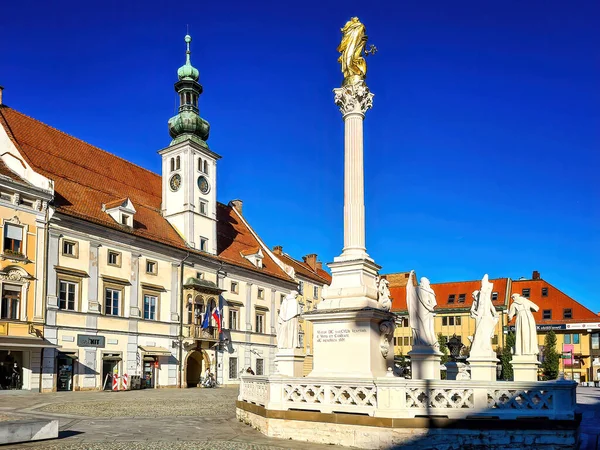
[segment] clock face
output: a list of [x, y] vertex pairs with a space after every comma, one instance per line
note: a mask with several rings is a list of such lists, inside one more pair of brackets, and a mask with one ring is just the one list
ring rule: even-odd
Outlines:
[[169, 183], [172, 191], [176, 191], [180, 188], [181, 182], [181, 176], [178, 174], [176, 174], [172, 176]]
[[202, 194], [206, 194], [209, 192], [210, 188], [208, 181], [204, 176], [200, 176], [198, 179], [197, 183], [200, 190]]

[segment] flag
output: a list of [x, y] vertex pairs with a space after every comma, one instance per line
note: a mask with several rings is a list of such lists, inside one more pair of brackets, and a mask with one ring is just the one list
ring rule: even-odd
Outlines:
[[222, 324], [221, 315], [220, 311], [218, 307], [217, 307], [213, 309], [212, 316], [217, 324], [219, 335], [222, 331]]
[[204, 317], [201, 326], [202, 329], [205, 329], [209, 327], [210, 325], [210, 315], [208, 311], [207, 310], [204, 314]]

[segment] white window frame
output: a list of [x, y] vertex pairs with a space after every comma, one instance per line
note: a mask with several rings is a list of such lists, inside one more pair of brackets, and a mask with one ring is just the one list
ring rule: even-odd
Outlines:
[[230, 330], [239, 330], [239, 310], [235, 308], [230, 308], [229, 310], [228, 325]]
[[[148, 260], [147, 258], [146, 263], [146, 272], [147, 274], [156, 275], [158, 274], [158, 262], [154, 260]], [[149, 264], [152, 264], [154, 268], [154, 270], [148, 270], [149, 266]]]
[[[77, 309], [79, 283], [67, 280], [59, 279], [58, 282], [58, 305], [60, 310], [69, 311], [76, 311]], [[65, 303], [65, 307], [61, 307], [61, 301], [62, 303], [61, 294], [61, 286], [64, 284], [66, 288], [64, 292], [66, 293]], [[69, 287], [73, 287], [73, 308], [69, 308]]]
[[[143, 318], [146, 320], [151, 320], [156, 321], [158, 316], [157, 314], [158, 310], [158, 296], [150, 294], [143, 294]], [[149, 300], [153, 299], [154, 306], [150, 301], [148, 307], [148, 317], [146, 317], [146, 302], [147, 298]], [[152, 311], [152, 305], [154, 309]]]
[[264, 334], [265, 330], [266, 320], [266, 315], [263, 313], [258, 313], [258, 311], [255, 315], [255, 332], [260, 334]]
[[[110, 287], [105, 287], [104, 292], [104, 315], [108, 316], [119, 317], [121, 316], [121, 310], [122, 302], [123, 290], [121, 289]], [[111, 296], [111, 300], [110, 313], [107, 312], [107, 295], [109, 290], [113, 293], [118, 293], [117, 298], [117, 314], [114, 314], [114, 303], [115, 299]]]

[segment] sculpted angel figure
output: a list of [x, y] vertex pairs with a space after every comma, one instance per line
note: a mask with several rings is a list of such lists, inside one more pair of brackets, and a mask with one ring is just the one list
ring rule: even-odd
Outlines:
[[277, 332], [277, 347], [280, 349], [292, 349], [299, 346], [299, 317], [301, 313], [300, 307], [297, 300], [298, 292], [293, 291], [283, 299], [279, 312]]
[[389, 283], [387, 279], [378, 276], [376, 280], [378, 292], [378, 301], [387, 312], [391, 309], [392, 303], [390, 296]]
[[365, 33], [365, 26], [361, 23], [357, 17], [352, 17], [341, 30], [343, 34], [342, 40], [337, 49], [341, 54], [337, 61], [341, 64], [342, 72], [345, 80], [350, 78], [356, 76], [362, 79], [366, 77], [367, 68], [365, 60], [362, 55], [365, 46], [367, 41], [367, 37]]
[[429, 280], [425, 277], [421, 278], [419, 286], [414, 287], [414, 271], [411, 270], [406, 288], [407, 298], [407, 304], [409, 316], [409, 324], [412, 330], [414, 346], [422, 346], [439, 347], [434, 328], [434, 320], [435, 314], [434, 309], [437, 304], [435, 294], [430, 285]]
[[470, 352], [472, 356], [478, 355], [483, 356], [487, 356], [494, 353], [491, 345], [491, 339], [494, 334], [494, 329], [499, 319], [498, 315], [491, 299], [493, 287], [493, 283], [490, 282], [487, 274], [485, 274], [481, 282], [481, 289], [477, 290], [472, 293], [473, 301], [470, 312], [471, 318], [475, 319], [475, 332], [472, 341], [471, 351]]
[[536, 355], [539, 353], [537, 337], [536, 326], [532, 311], [538, 311], [539, 307], [531, 301], [518, 294], [514, 293], [510, 296], [513, 301], [509, 309], [508, 316], [510, 321], [516, 314], [515, 333], [515, 342], [514, 355]]

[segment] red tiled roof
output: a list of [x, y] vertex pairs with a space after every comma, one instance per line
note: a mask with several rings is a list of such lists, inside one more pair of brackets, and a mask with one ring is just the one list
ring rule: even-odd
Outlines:
[[[58, 212], [172, 246], [198, 253], [202, 253], [189, 248], [179, 234], [161, 214], [162, 181], [161, 176], [51, 127], [4, 105], [0, 105], [0, 123], [24, 158], [37, 172], [54, 181], [55, 196], [54, 203]], [[217, 212], [218, 257], [233, 264], [291, 281], [290, 277], [271, 259], [265, 257], [263, 269], [258, 269], [239, 254], [241, 250], [260, 245], [246, 225], [237, 220], [230, 207], [218, 203]], [[125, 227], [112, 219], [102, 208], [102, 204], [111, 204], [129, 197], [136, 209], [133, 228]]]
[[[533, 313], [535, 320], [538, 325], [548, 324], [600, 322], [600, 317], [595, 313], [579, 303], [569, 296], [542, 279], [535, 279], [533, 280], [517, 280], [512, 282], [512, 293], [522, 294], [523, 288], [530, 288], [530, 295], [529, 299], [539, 307], [539, 311]], [[563, 319], [563, 315], [564, 309], [571, 309], [572, 319]], [[543, 320], [543, 310], [551, 310], [551, 319]], [[546, 297], [542, 297], [542, 288], [548, 288], [548, 293]]]
[[283, 252], [279, 253], [275, 252], [276, 256], [284, 263], [294, 268], [296, 274], [307, 278], [318, 283], [323, 284], [331, 284], [331, 276], [323, 269], [319, 269], [315, 272], [307, 263], [303, 261], [299, 261], [293, 258], [289, 255]]
[[[475, 281], [471, 281], [440, 283], [432, 283], [431, 286], [436, 294], [437, 307], [436, 310], [463, 308], [470, 308], [472, 304], [472, 292], [481, 288], [481, 280]], [[390, 279], [390, 275], [385, 276], [390, 282], [390, 291], [393, 302], [392, 307], [393, 311], [407, 311], [406, 298], [406, 281], [403, 285], [395, 284]], [[496, 306], [501, 306], [505, 304], [508, 282], [508, 278], [491, 279], [490, 281], [494, 284], [493, 291], [498, 293], [498, 298], [492, 302]], [[448, 303], [448, 299], [451, 294], [455, 295], [454, 303]], [[465, 301], [460, 303], [458, 301], [460, 294], [465, 294]]]

